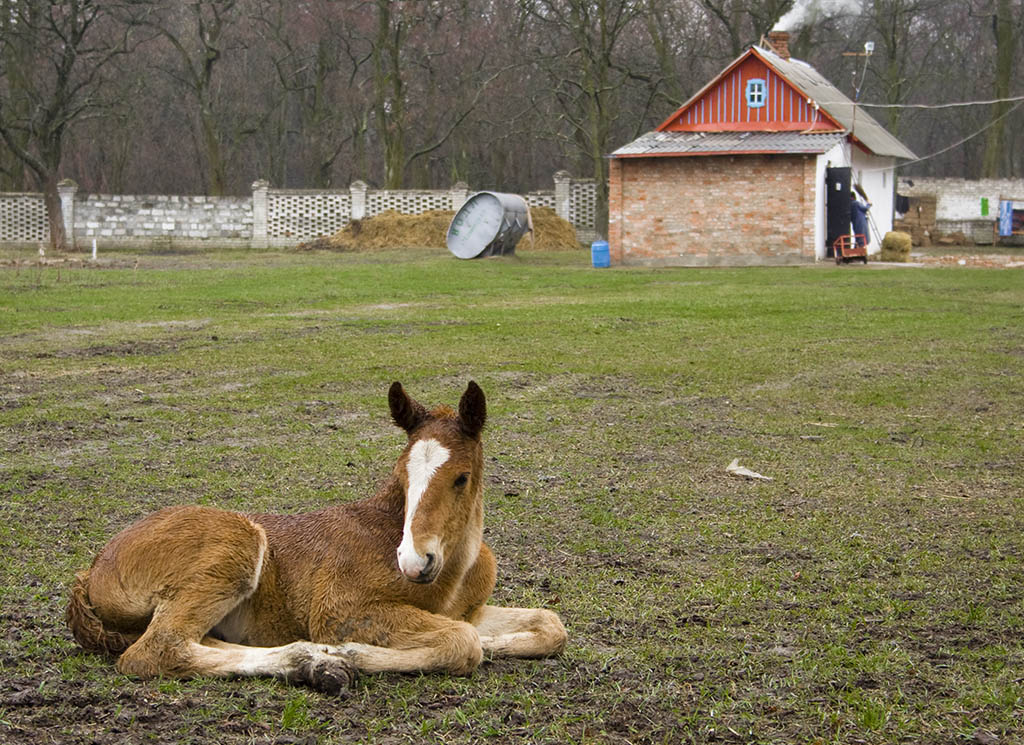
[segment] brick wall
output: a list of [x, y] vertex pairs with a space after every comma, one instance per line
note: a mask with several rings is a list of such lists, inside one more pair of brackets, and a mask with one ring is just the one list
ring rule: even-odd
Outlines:
[[814, 205], [815, 159], [809, 156], [750, 155], [685, 157], [623, 158], [612, 160], [610, 172], [610, 209], [609, 240], [613, 261], [629, 264], [732, 265], [798, 263], [814, 260]]

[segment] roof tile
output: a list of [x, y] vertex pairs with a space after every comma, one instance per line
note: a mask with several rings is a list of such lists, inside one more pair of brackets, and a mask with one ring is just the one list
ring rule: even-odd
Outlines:
[[613, 152], [611, 157], [689, 155], [734, 153], [815, 154], [826, 152], [844, 139], [844, 133], [806, 134], [795, 132], [666, 132], [652, 131]]

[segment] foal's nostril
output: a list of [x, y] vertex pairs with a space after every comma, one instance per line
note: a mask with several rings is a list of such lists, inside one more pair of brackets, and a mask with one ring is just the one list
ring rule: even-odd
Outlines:
[[425, 555], [426, 563], [421, 571], [421, 575], [428, 575], [432, 569], [434, 565], [435, 561], [435, 555], [432, 553], [428, 553]]

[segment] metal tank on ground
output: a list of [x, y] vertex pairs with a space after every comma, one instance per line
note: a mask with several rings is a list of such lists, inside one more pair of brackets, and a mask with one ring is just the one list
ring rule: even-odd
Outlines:
[[470, 197], [453, 218], [448, 230], [446, 240], [448, 249], [459, 259], [468, 259], [513, 254], [516, 245], [526, 231], [532, 229], [527, 201], [519, 195], [486, 191], [481, 191]]

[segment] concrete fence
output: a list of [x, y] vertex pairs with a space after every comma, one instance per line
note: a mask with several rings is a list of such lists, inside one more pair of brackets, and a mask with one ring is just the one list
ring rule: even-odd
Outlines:
[[[120, 246], [144, 249], [223, 247], [290, 247], [309, 240], [334, 234], [354, 220], [367, 218], [389, 210], [415, 215], [430, 210], [458, 210], [474, 192], [461, 182], [445, 190], [379, 190], [357, 180], [343, 191], [273, 189], [267, 181], [255, 181], [251, 197], [81, 194], [73, 181], [62, 181], [59, 190], [66, 232], [71, 246], [85, 249], [95, 242], [99, 248]], [[559, 216], [573, 224], [579, 240], [585, 244], [595, 239], [596, 189], [593, 179], [573, 179], [566, 171], [554, 174], [554, 189], [523, 195], [531, 206], [553, 208]], [[49, 241], [49, 231], [42, 194], [0, 192], [0, 245], [33, 245]]]

